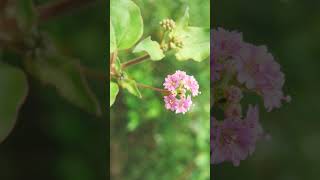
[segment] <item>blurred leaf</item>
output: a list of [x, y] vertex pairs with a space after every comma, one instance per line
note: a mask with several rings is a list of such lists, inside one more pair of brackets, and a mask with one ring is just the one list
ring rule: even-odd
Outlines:
[[160, 47], [159, 43], [155, 41], [152, 41], [150, 36], [140, 42], [135, 48], [133, 51], [134, 53], [141, 52], [145, 51], [146, 52], [150, 55], [150, 59], [156, 61], [160, 60], [164, 58], [164, 55], [162, 49]]
[[128, 75], [124, 75], [124, 78], [118, 81], [119, 85], [123, 88], [127, 90], [128, 90], [128, 92], [140, 98], [142, 98], [142, 96], [137, 86], [136, 81], [131, 79], [126, 76]]
[[116, 97], [119, 91], [118, 85], [116, 83], [112, 82], [110, 82], [110, 107], [112, 106], [116, 99]]
[[111, 23], [114, 30], [114, 32], [116, 43], [117, 48], [120, 50], [131, 48], [141, 37], [143, 33], [143, 20], [140, 12], [140, 8], [133, 2], [130, 0], [111, 0]]
[[173, 33], [181, 39], [183, 43], [183, 47], [175, 54], [177, 59], [181, 61], [192, 59], [199, 62], [209, 57], [210, 53], [210, 30], [209, 28], [205, 28], [195, 27], [188, 26], [189, 20], [189, 8], [187, 8], [183, 17], [178, 21], [176, 30]]
[[28, 59], [26, 62], [27, 70], [36, 78], [37, 78], [45, 84], [51, 85], [55, 87], [60, 95], [76, 106], [81, 108], [89, 112], [101, 116], [101, 111], [100, 106], [95, 96], [89, 87], [87, 81], [83, 75], [80, 71], [80, 65], [73, 59], [59, 55], [52, 54], [48, 55], [43, 55], [33, 59]]
[[139, 114], [135, 111], [129, 111], [128, 115], [128, 119], [129, 121], [127, 125], [127, 127], [129, 131], [133, 131], [139, 126], [140, 122]]
[[30, 30], [33, 26], [35, 23], [37, 17], [35, 8], [32, 0], [17, 0], [15, 2], [16, 4], [16, 8], [18, 25], [24, 30]]
[[110, 23], [110, 53], [114, 52], [114, 50], [115, 50], [117, 45], [116, 44], [116, 39], [114, 29], [112, 23]]
[[18, 114], [18, 112], [27, 95], [28, 90], [28, 86], [26, 77], [23, 71], [8, 65], [0, 63], [0, 100], [1, 98], [0, 105], [0, 142], [2, 142], [9, 134], [12, 130], [15, 124]]

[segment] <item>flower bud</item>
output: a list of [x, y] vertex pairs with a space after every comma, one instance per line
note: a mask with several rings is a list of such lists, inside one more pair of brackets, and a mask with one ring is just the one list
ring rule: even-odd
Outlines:
[[171, 19], [165, 19], [161, 21], [159, 22], [161, 23], [159, 23], [162, 28], [167, 31], [172, 31], [176, 26], [175, 22]]

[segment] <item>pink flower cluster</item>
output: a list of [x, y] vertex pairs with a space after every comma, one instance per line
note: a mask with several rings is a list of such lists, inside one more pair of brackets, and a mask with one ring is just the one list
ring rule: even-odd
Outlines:
[[230, 161], [236, 166], [240, 165], [240, 160], [244, 160], [251, 154], [254, 152], [257, 141], [262, 138], [266, 137], [259, 122], [259, 117], [258, 107], [256, 106], [253, 107], [250, 105], [246, 116], [243, 120], [239, 117], [231, 117], [227, 118], [223, 121], [218, 121], [212, 116], [211, 125], [212, 123], [211, 138], [214, 140], [211, 143], [212, 152], [211, 157], [211, 163], [216, 164], [226, 161]]
[[280, 66], [265, 46], [257, 46], [244, 42], [241, 33], [227, 31], [219, 27], [217, 30], [213, 30], [211, 42], [212, 46], [211, 67], [211, 75], [213, 91], [213, 103], [214, 109], [221, 109], [223, 115], [217, 121], [215, 113], [211, 120], [212, 127], [211, 128], [211, 163], [216, 164], [226, 161], [233, 162], [234, 165], [239, 165], [240, 161], [246, 159], [249, 155], [253, 153], [257, 141], [265, 136], [259, 121], [258, 110], [258, 106], [249, 105], [246, 117], [242, 117], [242, 105], [241, 101], [244, 97], [243, 93], [256, 95], [262, 97], [265, 109], [269, 112], [275, 108], [280, 108], [283, 101], [290, 102], [290, 96], [285, 96], [282, 90], [284, 83], [284, 75], [281, 71]]
[[173, 111], [177, 113], [183, 113], [183, 114], [190, 110], [190, 108], [192, 104], [191, 96], [196, 96], [200, 93], [199, 91], [199, 87], [198, 83], [193, 76], [188, 76], [185, 72], [178, 70], [174, 73], [175, 74], [169, 75], [165, 78], [164, 87], [166, 90], [170, 91], [170, 95], [164, 96], [165, 105], [166, 109]]

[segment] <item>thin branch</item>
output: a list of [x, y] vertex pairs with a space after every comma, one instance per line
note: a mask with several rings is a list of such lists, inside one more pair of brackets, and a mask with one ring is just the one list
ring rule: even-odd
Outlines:
[[[115, 61], [117, 57], [117, 50], [116, 50], [111, 54], [110, 61], [110, 74], [112, 75], [116, 75], [115, 68]], [[110, 77], [111, 79], [111, 76]]]
[[45, 21], [51, 18], [61, 14], [61, 13], [68, 12], [72, 9], [78, 8], [82, 6], [96, 1], [94, 0], [59, 0], [61, 1], [49, 3], [38, 7], [39, 16], [41, 21]]
[[122, 69], [124, 69], [128, 67], [129, 66], [140, 63], [148, 59], [150, 57], [148, 54], [134, 59], [132, 60], [130, 60], [122, 64]]
[[137, 86], [141, 88], [151, 89], [152, 90], [157, 91], [161, 93], [166, 95], [170, 94], [170, 91], [163, 89], [158, 88], [151, 86], [139, 83], [137, 83]]

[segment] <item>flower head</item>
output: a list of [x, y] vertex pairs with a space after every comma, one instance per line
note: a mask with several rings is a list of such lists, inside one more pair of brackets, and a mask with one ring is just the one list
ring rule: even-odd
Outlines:
[[169, 91], [170, 91], [170, 95], [164, 96], [165, 106], [168, 110], [174, 111], [177, 113], [183, 113], [183, 114], [190, 110], [190, 108], [192, 104], [191, 96], [196, 96], [200, 93], [199, 91], [199, 87], [198, 83], [194, 77], [192, 76], [187, 75], [184, 71], [177, 70], [174, 74], [170, 75], [169, 75], [165, 78], [165, 82], [163, 84], [165, 89]]

